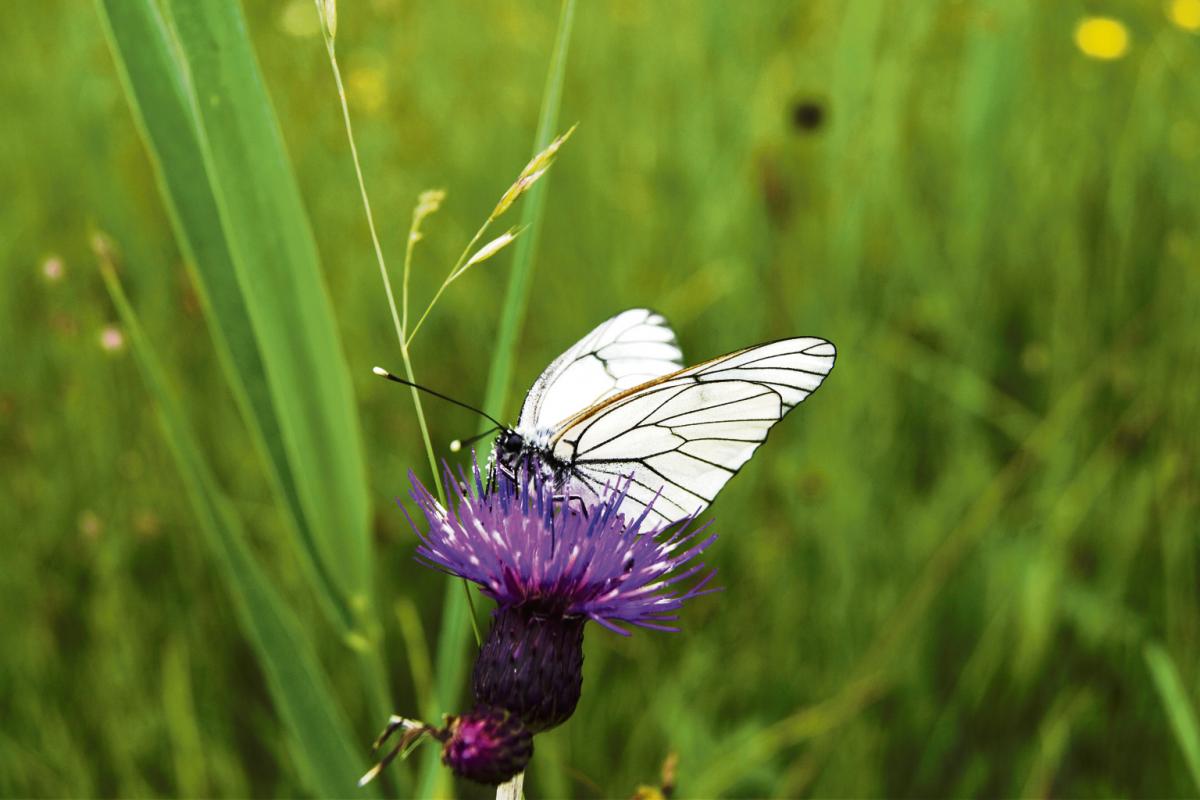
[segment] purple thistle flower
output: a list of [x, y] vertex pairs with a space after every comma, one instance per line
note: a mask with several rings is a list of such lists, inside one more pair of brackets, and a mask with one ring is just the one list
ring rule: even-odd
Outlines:
[[617, 512], [630, 483], [623, 480], [584, 513], [565, 505], [553, 486], [532, 478], [519, 484], [500, 476], [495, 491], [485, 491], [477, 469], [472, 484], [455, 481], [447, 469], [445, 482], [456, 490], [457, 511], [446, 511], [411, 473], [412, 495], [431, 525], [427, 535], [414, 525], [421, 540], [416, 556], [427, 565], [474, 582], [503, 609], [520, 607], [536, 615], [590, 619], [622, 635], [629, 635], [617, 622], [668, 631], [679, 630], [665, 622], [677, 619], [676, 613], [685, 601], [714, 590], [706, 587], [716, 573], [711, 571], [687, 587], [683, 583], [704, 570], [704, 563], [690, 563], [717, 538], [715, 533], [701, 538], [708, 525], [692, 528], [693, 517], [656, 530], [644, 527], [648, 511], [630, 522]]
[[410, 472], [412, 495], [430, 525], [426, 534], [413, 524], [420, 540], [417, 559], [432, 567], [474, 582], [499, 604], [473, 670], [474, 711], [459, 717], [449, 717], [442, 729], [394, 716], [375, 748], [398, 730], [405, 731], [400, 741], [361, 781], [369, 781], [399, 753], [427, 734], [443, 743], [443, 762], [459, 775], [484, 783], [499, 784], [522, 772], [532, 755], [533, 735], [559, 725], [572, 715], [581, 694], [584, 628], [589, 619], [625, 636], [629, 632], [616, 623], [672, 631], [679, 607], [689, 599], [716, 590], [708, 587], [715, 573], [695, 558], [717, 538], [689, 517], [661, 528], [644, 526], [650, 509], [631, 521], [618, 512], [631, 481], [621, 481], [584, 510], [563, 502], [554, 485], [526, 476], [518, 482], [501, 475], [486, 489], [477, 467], [470, 482], [460, 473], [460, 482], [446, 469], [446, 484], [455, 488], [453, 510], [446, 510]]

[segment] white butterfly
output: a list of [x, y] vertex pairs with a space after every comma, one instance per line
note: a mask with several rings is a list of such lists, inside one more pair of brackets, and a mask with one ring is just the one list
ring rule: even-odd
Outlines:
[[684, 369], [674, 333], [661, 315], [646, 309], [630, 309], [602, 323], [549, 365], [526, 395], [517, 426], [499, 435], [490, 458], [491, 469], [514, 477], [522, 466], [556, 482], [566, 497], [593, 498], [606, 486], [630, 480], [629, 491], [619, 511], [628, 519], [639, 515], [653, 502], [647, 522], [670, 523], [703, 510], [766, 438], [771, 427], [819, 386], [834, 366], [836, 352], [832, 342], [812, 337], [791, 338], [750, 347]]

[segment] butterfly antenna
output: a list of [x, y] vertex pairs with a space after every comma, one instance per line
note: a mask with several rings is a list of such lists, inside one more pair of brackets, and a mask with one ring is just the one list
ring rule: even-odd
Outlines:
[[483, 432], [470, 437], [464, 440], [457, 439], [450, 441], [449, 448], [451, 452], [459, 452], [465, 446], [473, 443], [481, 439], [490, 435], [498, 430], [503, 430], [503, 426], [495, 426]]
[[506, 426], [487, 413], [470, 405], [424, 386], [401, 378], [376, 365], [372, 370], [375, 374], [397, 383], [416, 389], [473, 412], [487, 419], [500, 429], [506, 429]]

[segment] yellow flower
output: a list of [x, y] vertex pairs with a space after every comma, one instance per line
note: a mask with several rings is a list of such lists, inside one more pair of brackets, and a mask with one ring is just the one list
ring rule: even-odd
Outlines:
[[1171, 22], [1181, 29], [1192, 32], [1200, 32], [1200, 0], [1172, 0], [1168, 5], [1167, 13]]
[[321, 32], [321, 21], [319, 15], [314, 12], [311, 0], [292, 0], [280, 9], [278, 23], [282, 30], [288, 35], [299, 38], [304, 38], [317, 35]]
[[380, 111], [386, 103], [388, 94], [387, 78], [384, 69], [377, 66], [361, 66], [352, 69], [347, 76], [347, 92], [353, 103], [361, 108], [363, 112], [370, 114]]
[[1128, 30], [1124, 24], [1116, 19], [1105, 17], [1085, 17], [1076, 27], [1074, 36], [1076, 45], [1088, 57], [1103, 60], [1115, 60], [1125, 55], [1129, 46], [1129, 37]]

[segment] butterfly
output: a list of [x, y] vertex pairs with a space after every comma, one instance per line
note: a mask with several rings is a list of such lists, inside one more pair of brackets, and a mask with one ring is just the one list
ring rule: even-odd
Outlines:
[[498, 472], [515, 479], [523, 469], [555, 483], [567, 500], [596, 498], [608, 486], [629, 484], [619, 511], [629, 520], [645, 512], [649, 523], [669, 524], [703, 511], [763, 442], [774, 425], [820, 386], [833, 367], [837, 353], [832, 342], [813, 337], [790, 338], [752, 346], [685, 368], [675, 335], [662, 314], [641, 308], [627, 310], [598, 325], [546, 368], [527, 393], [516, 427], [505, 428], [495, 441], [488, 464], [492, 479]]

